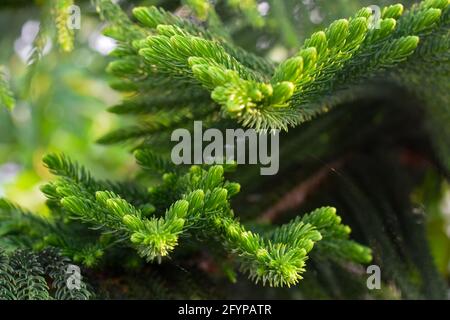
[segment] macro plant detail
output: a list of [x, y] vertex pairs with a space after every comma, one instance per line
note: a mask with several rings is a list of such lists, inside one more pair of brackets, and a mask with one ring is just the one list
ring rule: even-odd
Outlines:
[[[280, 23], [280, 12], [288, 13], [292, 1], [157, 1], [161, 6], [139, 6], [140, 1], [93, 0], [91, 5], [81, 3], [81, 14], [88, 5], [104, 24], [103, 36], [114, 40], [114, 49], [103, 59], [109, 85], [122, 100], [107, 110], [122, 120], [119, 127], [97, 138], [100, 145], [117, 145], [133, 154], [135, 161], [121, 179], [109, 179], [108, 173], [99, 176], [74, 160], [78, 155], [51, 151], [43, 157], [44, 170], [53, 176], [39, 187], [46, 199], [45, 214], [35, 214], [4, 198], [0, 202], [0, 299], [83, 299], [119, 297], [178, 298], [230, 297], [233, 285], [252, 298], [256, 287], [262, 296], [297, 298], [444, 298], [449, 282], [445, 254], [438, 254], [439, 271], [432, 255], [450, 241], [428, 244], [426, 218], [416, 211], [440, 212], [440, 201], [444, 201], [450, 172], [449, 115], [450, 2], [446, 0], [425, 0], [409, 5], [387, 3], [374, 29], [372, 8], [359, 5], [351, 17], [333, 19], [329, 25], [296, 39], [293, 21]], [[271, 177], [261, 177], [256, 167], [227, 164], [175, 165], [170, 159], [172, 131], [182, 128], [194, 133], [194, 122], [200, 119], [206, 128], [250, 128], [262, 133], [280, 129], [280, 173]], [[27, 64], [25, 99], [12, 84], [13, 75], [0, 68], [0, 105], [12, 115], [30, 95], [31, 82], [47, 59], [43, 51], [49, 41], [59, 48], [60, 54], [76, 56], [79, 31], [68, 28], [69, 10], [77, 1], [47, 1]], [[244, 47], [252, 33], [286, 48], [282, 59], [271, 59], [268, 50]], [[366, 287], [366, 266], [379, 265], [382, 271], [383, 289], [371, 290]], [[68, 264], [82, 267], [82, 286], [73, 290], [66, 287]], [[221, 285], [229, 289], [219, 294]], [[443, 227], [445, 220], [436, 218]]]

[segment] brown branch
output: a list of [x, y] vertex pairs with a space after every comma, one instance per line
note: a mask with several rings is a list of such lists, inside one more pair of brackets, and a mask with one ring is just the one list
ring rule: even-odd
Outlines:
[[311, 193], [312, 194], [329, 175], [330, 173], [337, 172], [336, 169], [339, 169], [344, 163], [346, 159], [340, 159], [322, 167], [322, 168], [307, 179], [303, 181], [292, 189], [278, 201], [261, 215], [258, 221], [262, 223], [273, 222], [277, 220], [282, 213], [300, 207]]

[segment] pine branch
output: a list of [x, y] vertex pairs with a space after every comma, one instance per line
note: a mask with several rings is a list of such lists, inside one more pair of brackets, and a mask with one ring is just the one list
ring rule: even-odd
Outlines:
[[[101, 181], [93, 179], [90, 174], [85, 168], [70, 160], [64, 155], [50, 154], [44, 157], [43, 161], [52, 173], [58, 176], [63, 177], [74, 182], [75, 184], [79, 184], [89, 190], [111, 190], [120, 195], [132, 203], [138, 205], [147, 200], [148, 194], [143, 188], [132, 182], [124, 182], [118, 183], [106, 180], [107, 181]], [[47, 194], [49, 199], [52, 199], [55, 194], [57, 194], [55, 188], [57, 187], [50, 184], [43, 187], [43, 192]]]
[[207, 0], [184, 0], [186, 1], [182, 1], [193, 10], [195, 14], [199, 19], [203, 21], [207, 20], [211, 12], [214, 8], [212, 4]]
[[[240, 263], [240, 267], [253, 281], [274, 286], [286, 286], [295, 285], [302, 278], [308, 253], [312, 250], [314, 243], [324, 239], [325, 243], [322, 248], [330, 248], [336, 240], [342, 244], [332, 253], [336, 256], [360, 262], [368, 262], [371, 258], [369, 249], [348, 240], [349, 228], [340, 224], [340, 220], [332, 208], [322, 208], [275, 230], [267, 236], [249, 231], [235, 218], [230, 206], [230, 198], [239, 192], [239, 184], [224, 181], [224, 169], [220, 166], [212, 166], [207, 171], [194, 165], [185, 175], [165, 174], [163, 184], [152, 189], [150, 198], [157, 199], [161, 202], [148, 203], [156, 211], [148, 218], [141, 210], [112, 192], [84, 188], [75, 182], [63, 178], [56, 183], [56, 193], [61, 205], [71, 218], [87, 223], [123, 240], [127, 238], [129, 243], [137, 249], [138, 253], [149, 261], [160, 261], [171, 254], [178, 245], [181, 237], [192, 237], [218, 240], [227, 250], [235, 255]], [[145, 155], [137, 153], [142, 160]]]
[[370, 26], [372, 13], [369, 8], [362, 9], [349, 19], [337, 20], [326, 29], [315, 33], [305, 42], [301, 50], [293, 57], [282, 63], [274, 71], [266, 61], [258, 66], [257, 59], [252, 59], [253, 63], [243, 63], [245, 58], [234, 56], [239, 50], [229, 50], [229, 42], [212, 36], [191, 23], [152, 8], [138, 8], [133, 11], [139, 22], [155, 31], [145, 40], [134, 41], [134, 47], [144, 59], [144, 70], [155, 72], [160, 76], [186, 81], [193, 86], [200, 84], [211, 93], [211, 99], [221, 106], [224, 112], [245, 126], [250, 126], [259, 129], [286, 129], [309, 120], [313, 117], [330, 109], [350, 87], [379, 76], [386, 70], [397, 66], [411, 56], [419, 45], [419, 39], [436, 32], [443, 19], [442, 10], [447, 10], [448, 2], [444, 0], [427, 0], [404, 14], [402, 5], [395, 5], [384, 8], [379, 30]]

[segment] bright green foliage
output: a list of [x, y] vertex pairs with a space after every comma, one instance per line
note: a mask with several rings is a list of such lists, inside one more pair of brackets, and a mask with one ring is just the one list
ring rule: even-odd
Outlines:
[[[394, 83], [408, 91], [418, 90], [430, 119], [431, 131], [444, 132], [442, 141], [430, 135], [442, 162], [450, 158], [448, 122], [448, 85], [450, 41], [449, 30], [450, 7], [448, 0], [426, 0], [406, 10], [400, 3], [383, 8], [379, 28], [374, 28], [371, 10], [363, 7], [348, 19], [338, 19], [322, 30], [315, 32], [292, 51], [292, 55], [278, 64], [243, 49], [233, 42], [233, 33], [220, 18], [218, 9], [210, 1], [184, 0], [179, 5], [194, 15], [175, 14], [158, 7], [134, 7], [129, 14], [109, 0], [95, 0], [94, 4], [100, 16], [107, 24], [104, 33], [118, 42], [106, 71], [113, 76], [111, 87], [127, 96], [122, 102], [108, 110], [119, 115], [135, 115], [140, 124], [115, 130], [99, 139], [102, 144], [131, 141], [136, 161], [144, 171], [125, 183], [95, 179], [86, 169], [63, 155], [50, 154], [44, 157], [44, 165], [58, 178], [42, 187], [50, 213], [48, 219], [29, 213], [5, 200], [0, 200], [0, 247], [17, 253], [0, 255], [0, 290], [5, 298], [86, 299], [92, 296], [85, 286], [78, 292], [67, 291], [61, 269], [68, 261], [64, 256], [97, 272], [111, 268], [146, 271], [172, 264], [182, 270], [187, 265], [178, 264], [189, 256], [191, 264], [208, 270], [208, 262], [195, 260], [205, 254], [220, 265], [214, 272], [237, 283], [237, 268], [255, 283], [271, 287], [303, 287], [336, 295], [339, 280], [330, 277], [353, 268], [361, 274], [360, 265], [378, 259], [386, 276], [406, 298], [442, 297], [445, 290], [428, 257], [420, 223], [409, 217], [409, 186], [397, 185], [391, 176], [383, 176], [387, 185], [380, 184], [377, 177], [388, 174], [382, 170], [391, 168], [392, 176], [406, 172], [377, 161], [377, 150], [361, 161], [356, 157], [367, 150], [354, 141], [374, 141], [372, 133], [386, 130], [378, 123], [399, 120], [384, 109], [379, 114], [371, 113], [381, 102], [354, 114], [356, 125], [349, 120], [348, 108], [328, 113], [331, 109], [371, 95], [372, 86], [381, 80]], [[247, 201], [258, 182], [251, 169], [240, 171], [235, 177], [240, 183], [228, 181], [225, 177], [235, 166], [174, 166], [167, 156], [171, 132], [177, 128], [192, 128], [192, 122], [200, 118], [206, 126], [220, 129], [241, 126], [263, 129], [299, 130], [295, 136], [286, 137], [288, 146], [280, 152], [283, 163], [281, 178], [266, 182], [271, 193], [251, 207]], [[336, 204], [346, 223], [357, 226], [355, 238], [366, 246], [350, 239], [350, 229], [333, 207], [323, 207], [275, 225], [255, 218], [294, 187], [298, 170], [303, 170], [301, 178], [310, 177], [317, 168], [310, 163], [310, 157], [321, 163], [335, 158], [337, 164], [326, 165], [337, 177], [336, 188], [323, 197]], [[225, 8], [239, 11], [253, 27], [263, 28], [266, 24], [257, 7], [257, 1], [224, 1]], [[62, 22], [70, 1], [61, 1], [55, 10], [58, 39], [63, 51], [71, 51], [74, 35]], [[49, 22], [40, 29], [31, 62], [41, 57]], [[321, 173], [314, 181], [287, 202], [310, 196], [323, 178]], [[154, 295], [168, 296], [164, 282], [155, 276]], [[348, 161], [357, 163], [348, 177], [339, 173], [339, 165]], [[4, 104], [11, 95], [3, 81], [0, 85], [0, 97]], [[287, 11], [282, 2], [269, 1], [276, 13]], [[19, 268], [24, 258], [32, 265], [29, 274]], [[436, 74], [436, 79], [423, 85], [423, 74]], [[45, 274], [53, 279], [52, 289], [42, 280]], [[321, 197], [309, 207], [316, 208], [324, 205]], [[181, 283], [194, 291], [196, 287], [187, 279]], [[438, 82], [439, 94], [434, 95], [430, 87]], [[294, 128], [323, 114], [307, 126]], [[316, 273], [327, 279], [323, 282], [313, 278]], [[345, 279], [358, 287], [357, 279]], [[310, 265], [315, 274], [308, 274]], [[245, 192], [245, 200], [238, 196]]]
[[[258, 11], [257, 6], [257, 1], [253, 0], [243, 0], [239, 1], [233, 0], [225, 0], [226, 4], [235, 11], [239, 12], [243, 14], [247, 23], [256, 28], [261, 27], [266, 23], [263, 18]], [[196, 17], [202, 21], [207, 21], [213, 25], [213, 27], [217, 27], [219, 23], [223, 27], [222, 23], [216, 13], [214, 6], [211, 1], [207, 0], [184, 0], [183, 2], [192, 9]]]
[[203, 21], [207, 20], [211, 12], [214, 8], [212, 4], [207, 0], [186, 0], [185, 2], [194, 12], [196, 17]]
[[[287, 129], [309, 120], [314, 116], [325, 111], [346, 97], [350, 87], [379, 76], [407, 59], [424, 41], [443, 24], [448, 23], [448, 15], [441, 13], [449, 10], [447, 1], [426, 1], [406, 12], [400, 4], [384, 8], [379, 30], [371, 27], [371, 10], [367, 8], [361, 9], [351, 18], [337, 20], [324, 30], [315, 33], [305, 41], [300, 51], [294, 56], [274, 68], [268, 62], [249, 54], [244, 55], [229, 42], [199, 26], [152, 7], [134, 9], [133, 14], [146, 29], [144, 38], [131, 40], [132, 49], [125, 50], [119, 49], [113, 54], [120, 58], [113, 62], [109, 70], [124, 80], [120, 86], [127, 90], [141, 91], [164, 86], [164, 90], [176, 90], [181, 97], [184, 91], [200, 91], [199, 85], [209, 92], [212, 100], [217, 103], [226, 114], [244, 125], [260, 129]], [[121, 41], [120, 31], [108, 34]], [[172, 79], [168, 87], [165, 79]], [[129, 80], [130, 87], [124, 87]]]
[[251, 24], [255, 27], [261, 27], [265, 24], [264, 19], [263, 19], [258, 11], [257, 6], [258, 4], [256, 0], [240, 0], [242, 1], [234, 0], [227, 0], [227, 4], [228, 3], [230, 7], [234, 8], [242, 12], [246, 17]]
[[[267, 234], [259, 234], [249, 231], [235, 218], [230, 206], [230, 198], [236, 195], [241, 188], [238, 184], [225, 181], [223, 176], [224, 172], [222, 166], [214, 166], [206, 170], [194, 165], [185, 175], [170, 173], [165, 174], [162, 184], [151, 189], [149, 196], [151, 202], [138, 208], [111, 191], [104, 191], [93, 183], [84, 169], [79, 169], [79, 174], [71, 174], [72, 178], [66, 177], [42, 189], [54, 203], [58, 201], [62, 209], [73, 219], [80, 220], [115, 236], [120, 242], [125, 240], [138, 251], [140, 255], [149, 261], [157, 260], [161, 262], [162, 258], [169, 256], [178, 245], [180, 238], [197, 237], [204, 241], [211, 239], [223, 244], [224, 248], [235, 255], [240, 264], [240, 268], [256, 281], [273, 286], [288, 286], [296, 284], [305, 270], [306, 257], [317, 241], [319, 248], [327, 248], [327, 242], [342, 241], [342, 249], [330, 250], [329, 254], [357, 262], [365, 263], [371, 260], [370, 250], [347, 239], [351, 229], [342, 225], [340, 219], [333, 208], [323, 208], [283, 226], [274, 229]], [[68, 167], [62, 171], [70, 172], [77, 167], [63, 158], [55, 155], [46, 157], [45, 162], [54, 173], [61, 172], [61, 167]], [[141, 152], [138, 156], [144, 163], [146, 158]]]
[[53, 18], [56, 24], [57, 32], [57, 36], [58, 42], [62, 50], [66, 52], [69, 52], [73, 50], [74, 34], [74, 29], [69, 28], [70, 15], [69, 8], [74, 4], [72, 0], [54, 0], [54, 5], [52, 9]]
[[9, 109], [13, 108], [15, 104], [15, 100], [13, 94], [11, 90], [8, 82], [6, 78], [6, 75], [4, 71], [4, 67], [0, 65], [0, 105], [5, 107]]
[[[371, 261], [370, 250], [347, 239], [351, 229], [343, 225], [333, 208], [323, 208], [264, 234], [259, 234], [249, 231], [235, 218], [229, 200], [240, 191], [240, 185], [224, 181], [222, 166], [209, 167], [208, 171], [194, 165], [185, 175], [165, 174], [163, 183], [152, 188], [148, 197], [151, 201], [137, 207], [113, 192], [102, 190], [107, 188], [107, 183], [95, 181], [85, 170], [61, 156], [50, 155], [45, 158], [45, 162], [52, 172], [59, 175], [61, 179], [44, 187], [43, 190], [49, 198], [49, 204], [54, 210], [58, 207], [73, 220], [79, 220], [115, 238], [107, 248], [125, 241], [135, 248], [142, 257], [149, 261], [157, 260], [161, 262], [162, 258], [169, 256], [178, 244], [180, 238], [185, 238], [189, 235], [205, 240], [211, 239], [223, 244], [224, 249], [234, 254], [240, 265], [240, 269], [248, 274], [251, 279], [272, 286], [290, 286], [295, 284], [302, 278], [308, 254], [317, 242], [320, 248], [326, 249], [328, 242], [340, 241], [343, 247], [328, 253], [337, 257], [363, 263]], [[35, 232], [40, 239], [39, 232], [45, 233], [57, 227], [58, 221], [40, 222], [38, 218], [20, 211], [15, 207], [4, 201], [1, 212], [16, 211], [21, 215], [26, 215], [27, 219], [20, 219], [25, 232]], [[76, 260], [89, 265], [102, 256], [80, 258], [78, 253], [72, 257]], [[52, 244], [60, 233], [54, 233], [53, 237], [46, 236], [44, 242]], [[145, 164], [149, 155], [143, 152], [136, 155]], [[35, 219], [39, 222], [33, 228], [25, 223], [29, 219]], [[162, 209], [171, 199], [175, 200], [166, 210]], [[39, 224], [43, 225], [42, 229], [36, 228]], [[66, 255], [71, 252], [65, 248]], [[59, 245], [65, 244], [59, 239]], [[160, 210], [166, 211], [161, 215]]]

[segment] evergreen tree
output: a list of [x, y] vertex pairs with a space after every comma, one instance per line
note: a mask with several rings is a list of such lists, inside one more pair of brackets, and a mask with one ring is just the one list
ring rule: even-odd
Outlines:
[[[106, 71], [112, 76], [111, 87], [124, 94], [124, 101], [108, 110], [122, 117], [132, 115], [135, 125], [119, 128], [97, 140], [103, 144], [123, 143], [131, 150], [142, 171], [135, 177], [119, 182], [98, 179], [77, 162], [62, 154], [47, 154], [42, 161], [56, 178], [42, 187], [51, 214], [45, 218], [28, 212], [6, 200], [0, 200], [0, 294], [3, 299], [176, 298], [251, 297], [308, 298], [445, 298], [448, 285], [444, 274], [438, 271], [427, 241], [424, 212], [443, 198], [443, 182], [450, 177], [450, 111], [448, 106], [450, 89], [450, 2], [446, 0], [426, 0], [408, 6], [386, 3], [377, 22], [370, 7], [359, 8], [349, 18], [335, 20], [322, 30], [311, 31], [311, 35], [296, 34], [295, 19], [279, 19], [294, 8], [293, 1], [272, 0], [262, 3], [270, 8], [266, 15], [257, 1], [208, 0], [165, 1], [158, 6], [139, 6], [134, 0], [120, 6], [109, 0], [94, 0], [99, 17], [107, 24], [103, 33], [117, 42]], [[172, 131], [181, 127], [194, 131], [194, 120], [202, 120], [205, 128], [253, 128], [259, 131], [281, 129], [280, 173], [264, 178], [255, 166], [217, 165], [176, 166], [170, 161]], [[71, 1], [49, 1], [30, 58], [30, 75], [40, 62], [46, 36], [52, 34], [64, 53], [74, 49], [74, 33], [65, 23]], [[81, 266], [88, 283], [75, 290], [68, 290], [66, 268], [70, 261]], [[268, 39], [269, 48], [281, 43], [291, 53], [280, 63], [267, 58], [268, 49], [255, 46], [257, 38]], [[366, 268], [373, 263], [382, 270], [382, 290], [368, 290]], [[0, 102], [12, 110], [15, 99], [3, 71], [0, 75]], [[321, 3], [322, 8], [333, 8], [340, 1]]]

